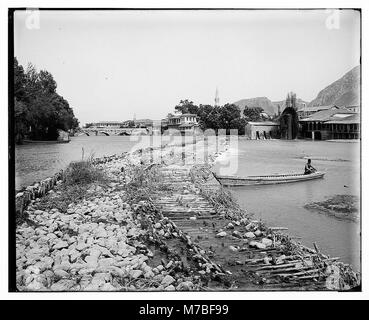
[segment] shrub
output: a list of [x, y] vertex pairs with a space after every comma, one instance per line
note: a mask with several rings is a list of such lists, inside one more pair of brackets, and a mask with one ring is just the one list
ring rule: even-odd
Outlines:
[[46, 210], [57, 209], [61, 212], [66, 212], [70, 203], [77, 202], [81, 200], [86, 197], [87, 191], [87, 187], [83, 185], [71, 185], [67, 186], [63, 184], [57, 188], [59, 193], [48, 194], [40, 199], [39, 206], [40, 210]]
[[71, 162], [68, 167], [66, 171], [65, 184], [68, 185], [81, 185], [88, 184], [94, 182], [102, 182], [107, 181], [103, 171], [100, 169], [95, 167], [92, 163], [91, 158], [90, 160], [86, 160]]

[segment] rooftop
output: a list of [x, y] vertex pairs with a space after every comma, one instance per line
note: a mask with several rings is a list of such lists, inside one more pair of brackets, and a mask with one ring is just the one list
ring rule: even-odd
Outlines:
[[322, 110], [337, 109], [338, 109], [338, 107], [334, 105], [329, 105], [327, 106], [317, 106], [305, 107], [298, 110], [298, 112], [317, 112]]
[[342, 118], [337, 117], [333, 117], [332, 119], [324, 123], [328, 124], [356, 124], [360, 123], [360, 118], [359, 114], [352, 114], [352, 115]]
[[179, 115], [180, 118], [187, 117], [195, 117], [196, 119], [197, 115], [195, 114], [186, 113], [184, 114]]
[[350, 111], [346, 109], [327, 109], [329, 110], [325, 110], [319, 111], [304, 119], [301, 119], [300, 122], [304, 122], [315, 121], [323, 122], [327, 121], [332, 120], [333, 117], [339, 114], [341, 118], [346, 116], [345, 115], [349, 116], [357, 113]]
[[113, 124], [120, 123], [118, 124], [122, 124], [125, 122], [121, 121], [100, 121], [96, 122], [93, 122], [93, 124], [100, 123]]
[[248, 124], [255, 125], [266, 126], [279, 125], [279, 122], [265, 121], [264, 122], [262, 121], [260, 122], [248, 122]]
[[180, 129], [182, 127], [194, 126], [197, 126], [199, 124], [192, 122], [188, 122], [190, 123], [186, 123], [179, 125]]

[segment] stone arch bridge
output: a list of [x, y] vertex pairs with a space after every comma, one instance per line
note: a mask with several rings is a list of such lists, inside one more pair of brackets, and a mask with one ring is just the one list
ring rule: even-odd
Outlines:
[[74, 135], [77, 136], [85, 135], [90, 136], [121, 136], [140, 135], [146, 135], [151, 133], [149, 129], [147, 128], [83, 128], [75, 133]]

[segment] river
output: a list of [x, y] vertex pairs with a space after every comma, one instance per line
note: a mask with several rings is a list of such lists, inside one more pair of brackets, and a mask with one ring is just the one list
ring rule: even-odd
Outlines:
[[[106, 156], [132, 151], [139, 148], [146, 147], [152, 144], [154, 138], [156, 145], [161, 136], [153, 138], [152, 136], [79, 136], [77, 137], [71, 137], [71, 142], [58, 144], [59, 143], [15, 145], [15, 184], [16, 190], [34, 183], [51, 176], [61, 169], [65, 169], [70, 162], [92, 157], [96, 158]], [[182, 141], [182, 136], [163, 136], [162, 143], [178, 143]], [[193, 137], [187, 136], [185, 141], [192, 141]]]
[[360, 196], [360, 142], [346, 142], [309, 141], [299, 140], [295, 141], [275, 140], [245, 140], [241, 138], [236, 146], [231, 147], [225, 159], [229, 160], [233, 167], [237, 164], [236, 169], [227, 168], [226, 163], [218, 162], [215, 167], [216, 172], [235, 174], [242, 176], [298, 172], [303, 172], [307, 157], [312, 158], [312, 165], [320, 171], [326, 172], [325, 178], [310, 181], [276, 185], [235, 187], [229, 188], [241, 205], [257, 219], [262, 219], [270, 226], [280, 226], [288, 228], [287, 234], [297, 237], [302, 237], [299, 241], [312, 248], [315, 241], [322, 251], [332, 256], [340, 256], [344, 262], [352, 264], [356, 269], [360, 271], [360, 223], [342, 220], [316, 212], [305, 209], [304, 205], [311, 202], [322, 201], [335, 195], [353, 195]]
[[133, 150], [137, 145], [139, 137], [119, 136], [80, 136], [71, 138], [71, 142], [62, 144], [36, 144], [16, 145], [15, 152], [16, 189], [29, 185], [35, 182], [51, 176], [59, 170], [65, 168], [72, 161], [82, 160], [82, 155], [85, 159], [92, 156], [99, 157], [106, 155], [111, 155], [116, 153], [120, 154], [127, 151]]
[[[321, 201], [338, 194], [360, 195], [360, 143], [315, 141], [247, 140], [240, 138], [237, 144], [232, 145], [225, 159], [230, 162], [231, 166], [223, 163], [220, 158], [213, 169], [224, 174], [236, 174], [241, 176], [296, 172], [302, 172], [306, 161], [305, 157], [311, 157], [313, 166], [320, 170], [326, 172], [324, 179], [280, 185], [239, 187], [230, 189], [240, 203], [248, 212], [253, 213], [256, 219], [261, 219], [271, 226], [281, 226], [289, 228], [288, 232], [291, 236], [300, 237], [302, 243], [311, 247], [313, 242], [317, 243], [322, 251], [332, 256], [340, 256], [343, 261], [352, 264], [358, 271], [360, 267], [360, 223], [346, 221], [305, 209], [304, 205], [311, 202]], [[59, 170], [65, 168], [70, 162], [82, 159], [82, 152], [86, 158], [92, 155], [96, 157], [115, 154], [133, 150], [148, 145], [150, 137], [104, 136], [83, 136], [72, 138], [71, 142], [66, 144], [24, 145], [15, 147], [16, 189], [28, 185], [52, 175]]]

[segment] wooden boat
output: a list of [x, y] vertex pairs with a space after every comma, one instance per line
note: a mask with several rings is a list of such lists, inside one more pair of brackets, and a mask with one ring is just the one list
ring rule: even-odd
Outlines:
[[216, 179], [224, 186], [236, 186], [259, 185], [276, 184], [296, 182], [311, 180], [321, 178], [325, 175], [325, 172], [316, 172], [311, 174], [281, 174], [275, 175], [253, 176], [242, 177], [236, 176], [228, 176], [218, 175], [213, 173]]

